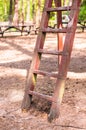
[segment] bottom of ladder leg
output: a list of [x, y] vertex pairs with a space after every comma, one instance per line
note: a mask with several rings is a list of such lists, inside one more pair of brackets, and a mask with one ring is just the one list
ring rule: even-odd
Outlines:
[[24, 97], [21, 108], [22, 110], [22, 112], [28, 112], [28, 111], [30, 108], [32, 101], [32, 95], [26, 94]]
[[59, 117], [60, 113], [60, 109], [58, 104], [54, 103], [53, 102], [52, 108], [51, 106], [50, 112], [48, 116], [48, 120], [50, 123], [54, 120]]

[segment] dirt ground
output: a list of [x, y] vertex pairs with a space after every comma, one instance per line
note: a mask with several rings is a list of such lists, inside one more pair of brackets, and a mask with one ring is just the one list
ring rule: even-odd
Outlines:
[[[22, 113], [21, 109], [21, 105], [23, 97], [25, 86], [26, 77], [28, 69], [29, 69], [32, 58], [35, 43], [37, 35], [19, 36], [5, 36], [4, 38], [0, 38], [0, 130], [83, 130], [81, 129], [86, 130], [86, 33], [76, 33], [72, 55], [67, 78], [63, 100], [60, 110], [60, 117], [51, 123], [50, 124], [47, 120], [47, 114], [49, 113], [50, 107], [50, 103], [42, 99], [39, 100], [37, 97], [33, 97], [33, 103], [28, 113]], [[56, 80], [54, 79], [50, 79], [46, 77], [42, 78], [44, 77], [39, 76], [36, 88], [36, 91], [50, 95], [53, 93], [53, 89], [55, 85]], [[49, 55], [48, 56], [44, 55], [42, 59], [41, 69], [49, 71], [55, 71], [57, 67], [57, 57], [54, 58], [53, 56]], [[55, 50], [56, 46], [56, 35], [52, 34], [48, 34], [46, 41], [47, 41], [46, 44], [45, 48], [51, 50]]]

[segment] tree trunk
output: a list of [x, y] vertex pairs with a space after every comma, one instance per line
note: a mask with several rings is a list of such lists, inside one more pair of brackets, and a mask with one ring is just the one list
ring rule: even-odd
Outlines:
[[27, 10], [26, 22], [29, 23], [30, 21], [30, 0], [27, 0], [28, 4], [27, 2], [28, 5]]
[[63, 0], [63, 6], [67, 5], [66, 4], [66, 0]]
[[37, 2], [37, 6], [36, 19], [36, 27], [39, 27], [40, 23], [41, 13], [41, 0], [38, 0]]
[[12, 15], [13, 11], [12, 13], [13, 0], [10, 0], [9, 13], [9, 25], [13, 24], [12, 23]]
[[14, 3], [15, 4], [14, 11], [13, 23], [15, 26], [18, 25], [19, 22], [18, 17], [18, 0], [15, 0]]
[[35, 4], [35, 0], [33, 0], [32, 3], [32, 9], [33, 21], [34, 25], [36, 22], [36, 15]]
[[24, 1], [22, 0], [22, 13], [21, 22], [23, 26], [24, 24]]

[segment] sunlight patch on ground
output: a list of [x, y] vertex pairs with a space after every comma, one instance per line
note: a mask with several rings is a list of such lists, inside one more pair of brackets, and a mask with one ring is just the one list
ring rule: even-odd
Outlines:
[[[1, 73], [0, 71], [0, 76], [4, 76], [3, 77], [6, 75], [7, 76], [15, 76], [13, 75], [19, 76], [26, 77], [27, 73], [27, 70], [26, 69], [22, 69], [12, 68], [10, 70], [10, 67], [6, 68], [7, 67], [0, 67]], [[81, 73], [69, 72], [68, 71], [67, 77], [73, 79], [86, 79], [86, 72]], [[54, 71], [54, 73], [55, 73], [55, 72]], [[56, 73], [57, 73], [57, 72], [56, 71]]]
[[9, 94], [8, 99], [9, 97], [9, 101], [14, 102], [20, 101], [24, 98], [23, 97], [24, 92], [21, 90], [12, 89], [11, 91], [10, 89], [8, 96]]
[[3, 53], [1, 54], [0, 52], [0, 64], [3, 63], [15, 62], [23, 60], [32, 59], [32, 56], [31, 56], [24, 54], [22, 56], [22, 52], [19, 52], [15, 50], [16, 51], [8, 50], [10, 51], [6, 51]]
[[26, 77], [27, 71], [26, 69], [17, 69], [11, 68], [11, 70], [8, 66], [8, 68], [2, 67], [0, 67], [1, 73], [0, 71], [0, 76], [4, 76], [2, 77], [7, 76], [12, 76], [16, 75], [17, 76], [21, 76]]
[[78, 49], [82, 49], [80, 50], [85, 49], [86, 49], [86, 44], [85, 43], [77, 44], [79, 43], [75, 44], [74, 43], [74, 48], [78, 50]]
[[71, 78], [72, 79], [86, 79], [86, 72], [81, 73], [69, 72], [68, 73], [67, 77]]

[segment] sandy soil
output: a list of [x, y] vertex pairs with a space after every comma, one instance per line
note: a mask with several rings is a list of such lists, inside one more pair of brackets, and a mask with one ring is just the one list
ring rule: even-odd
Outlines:
[[[10, 36], [2, 38], [0, 38], [0, 130], [83, 130], [81, 129], [86, 130], [86, 33], [76, 33], [73, 50], [72, 53], [71, 62], [69, 68], [68, 75], [65, 88], [65, 91], [62, 104], [61, 107], [60, 113], [60, 117], [54, 121], [50, 124], [47, 120], [47, 114], [49, 113], [50, 107], [50, 103], [44, 100], [40, 100], [36, 97], [33, 98], [33, 103], [31, 108], [28, 113], [22, 113], [21, 110], [21, 104], [23, 97], [24, 91], [27, 72], [30, 66], [31, 61], [32, 59], [33, 51], [36, 39], [35, 35], [24, 36], [20, 36], [16, 37], [17, 36], [10, 37]], [[40, 76], [39, 75], [36, 90], [37, 91], [50, 95], [53, 93], [53, 86], [55, 86], [55, 79], [50, 79], [46, 77], [44, 78]], [[42, 59], [41, 69], [49, 71], [55, 71], [57, 67], [57, 57], [53, 58], [53, 56], [46, 56], [44, 55]], [[56, 36], [53, 34], [51, 34], [47, 36], [45, 49], [46, 48], [50, 50], [52, 49], [55, 50], [56, 46]]]

